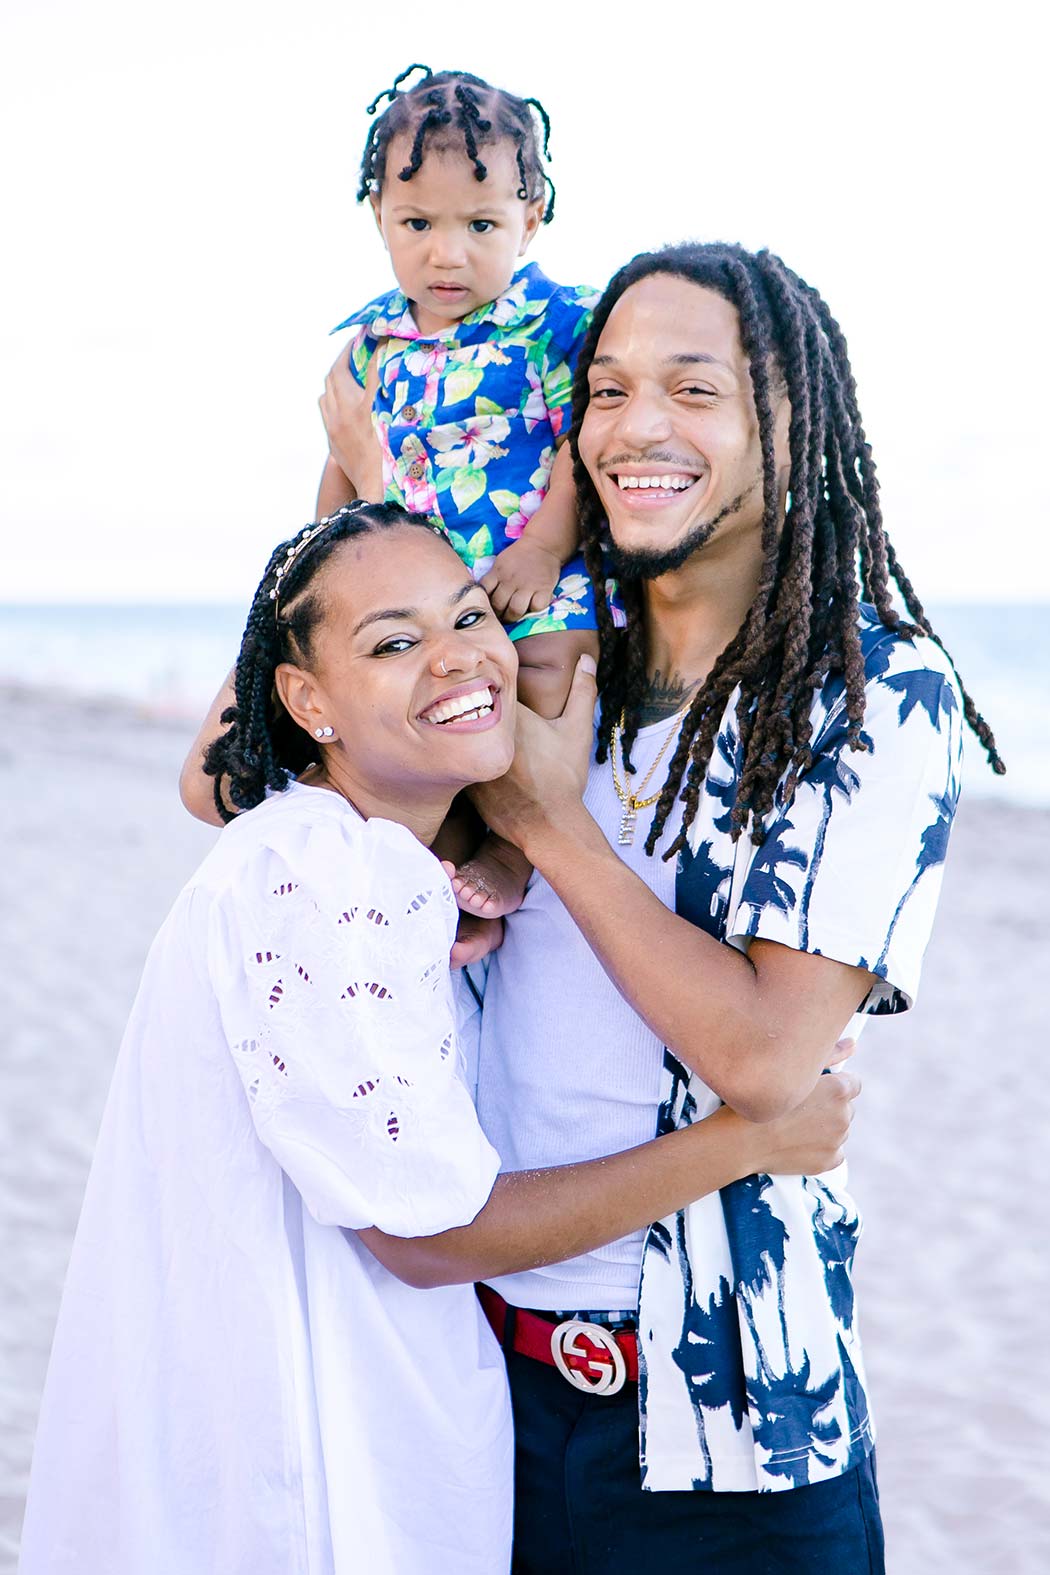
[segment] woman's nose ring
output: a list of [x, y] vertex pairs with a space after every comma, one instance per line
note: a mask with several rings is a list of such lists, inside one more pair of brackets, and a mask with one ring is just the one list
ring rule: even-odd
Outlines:
[[443, 657], [440, 663], [440, 668], [443, 675], [447, 676], [448, 672], [446, 662]]

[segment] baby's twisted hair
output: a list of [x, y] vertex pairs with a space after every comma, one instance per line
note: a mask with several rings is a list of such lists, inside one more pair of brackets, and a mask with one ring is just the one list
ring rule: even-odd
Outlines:
[[[516, 194], [522, 201], [535, 201], [548, 194], [543, 219], [546, 224], [554, 217], [555, 189], [544, 165], [549, 156], [550, 120], [542, 104], [535, 98], [520, 98], [469, 73], [454, 71], [433, 73], [428, 66], [415, 63], [399, 74], [367, 107], [367, 113], [376, 117], [367, 137], [361, 165], [358, 201], [381, 191], [387, 175], [387, 157], [391, 142], [402, 132], [413, 137], [408, 161], [396, 178], [407, 182], [420, 169], [427, 146], [436, 152], [462, 145], [479, 183], [489, 175], [480, 150], [508, 139], [513, 144], [520, 183]], [[424, 73], [411, 87], [401, 87], [416, 72]]]
[[435, 532], [430, 520], [389, 503], [372, 504], [355, 501], [276, 546], [253, 598], [235, 668], [235, 704], [222, 712], [221, 720], [227, 730], [207, 746], [202, 769], [214, 779], [214, 802], [223, 822], [262, 802], [268, 790], [283, 791], [290, 779], [321, 759], [318, 745], [288, 714], [275, 692], [274, 677], [279, 663], [309, 664], [313, 637], [324, 611], [322, 598], [315, 592], [318, 572], [341, 542], [397, 527], [412, 526]]
[[[726, 705], [739, 686], [736, 715], [744, 759], [730, 819], [734, 841], [750, 820], [752, 837], [759, 842], [781, 780], [789, 803], [798, 778], [811, 765], [812, 697], [832, 673], [844, 677], [849, 746], [864, 750], [865, 674], [859, 627], [859, 602], [871, 602], [885, 628], [910, 637], [927, 636], [943, 648], [884, 530], [873, 458], [863, 428], [844, 334], [819, 294], [772, 253], [714, 243], [683, 245], [637, 256], [614, 276], [598, 304], [578, 361], [573, 394], [572, 444], [584, 556], [595, 588], [600, 640], [598, 761], [607, 759], [614, 726], [623, 716], [622, 752], [628, 770], [648, 679], [641, 581], [627, 577], [622, 586], [627, 628], [614, 628], [605, 590], [603, 544], [607, 527], [594, 485], [579, 456], [578, 434], [588, 403], [588, 373], [599, 338], [616, 302], [630, 286], [654, 274], [668, 274], [717, 292], [736, 309], [751, 378], [759, 430], [763, 495], [762, 562], [757, 592], [738, 632], [718, 657], [686, 711], [645, 847], [652, 854], [677, 798], [685, 804], [681, 828], [664, 857], [678, 853], [694, 818]], [[774, 449], [774, 397], [783, 387], [791, 404], [789, 506], [781, 522]], [[981, 742], [995, 773], [1005, 772], [993, 735], [960, 680], [965, 719]], [[904, 604], [907, 620], [894, 608], [891, 581]]]

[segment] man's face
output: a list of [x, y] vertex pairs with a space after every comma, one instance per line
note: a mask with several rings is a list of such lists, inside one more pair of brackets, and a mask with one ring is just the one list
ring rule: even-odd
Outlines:
[[[589, 372], [589, 401], [580, 430], [579, 448], [608, 520], [616, 571], [647, 578], [671, 571], [710, 541], [712, 551], [750, 541], [758, 549], [763, 511], [762, 465], [757, 417], [736, 308], [718, 293], [671, 274], [654, 274], [627, 289], [614, 307], [601, 334]], [[777, 444], [786, 462], [787, 400], [782, 396], [777, 407]]]

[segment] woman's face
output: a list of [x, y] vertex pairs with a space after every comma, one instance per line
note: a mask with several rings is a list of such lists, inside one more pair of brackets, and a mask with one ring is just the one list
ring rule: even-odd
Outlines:
[[323, 611], [312, 638], [309, 668], [278, 668], [278, 688], [288, 709], [312, 735], [317, 727], [330, 726], [335, 734], [325, 745], [325, 762], [336, 785], [360, 786], [393, 802], [408, 804], [504, 774], [514, 753], [516, 652], [485, 596], [446, 541], [417, 527], [407, 526], [374, 533], [339, 544], [310, 587], [320, 597]]

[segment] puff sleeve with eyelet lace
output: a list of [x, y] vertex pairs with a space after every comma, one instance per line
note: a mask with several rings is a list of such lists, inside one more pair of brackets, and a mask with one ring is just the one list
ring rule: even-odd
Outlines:
[[298, 1190], [318, 1222], [356, 1229], [374, 1226], [399, 1236], [429, 1235], [469, 1222], [485, 1204], [500, 1163], [481, 1131], [462, 1074], [448, 964], [457, 916], [450, 885], [437, 860], [403, 826], [377, 819], [365, 821], [336, 794], [294, 787], [251, 814], [267, 816], [264, 845], [256, 845], [212, 903], [207, 964], [230, 1051], [243, 1085], [256, 1131]]

